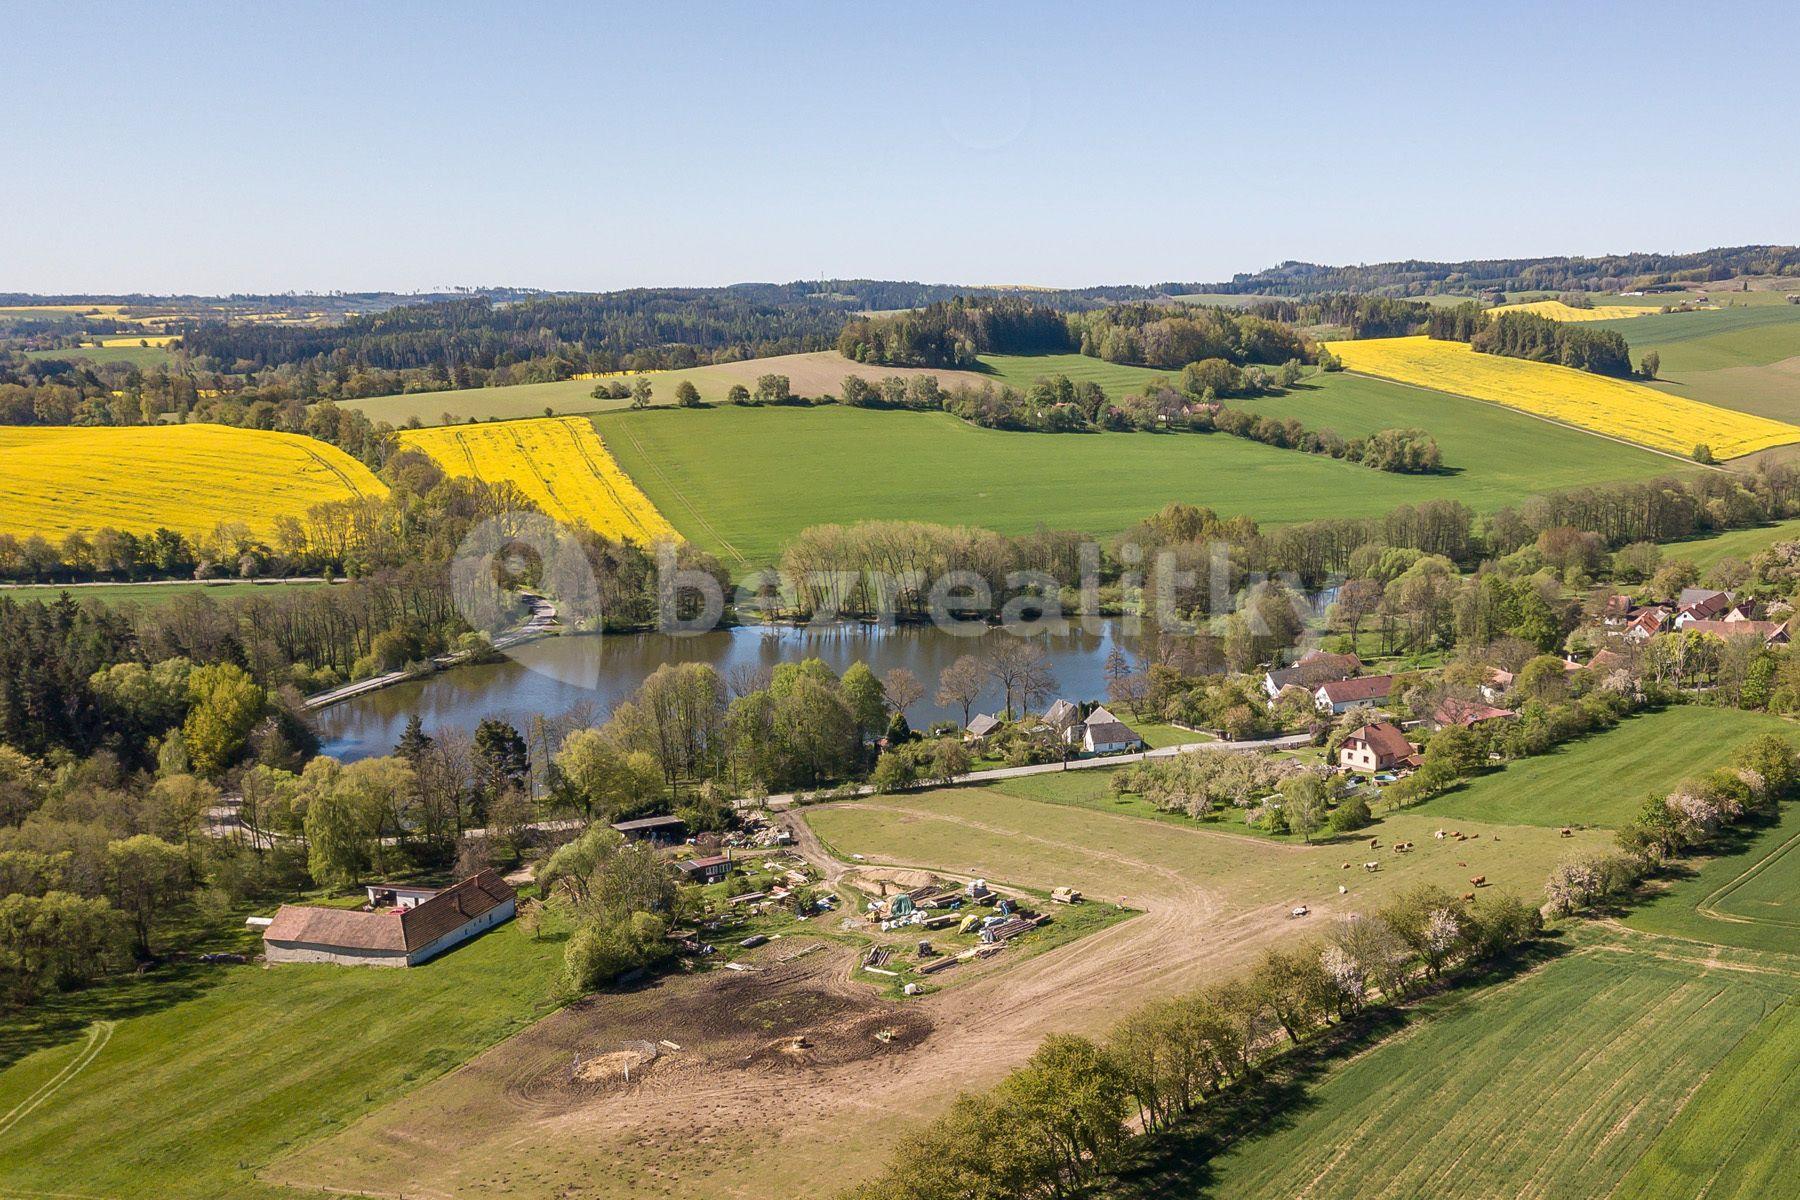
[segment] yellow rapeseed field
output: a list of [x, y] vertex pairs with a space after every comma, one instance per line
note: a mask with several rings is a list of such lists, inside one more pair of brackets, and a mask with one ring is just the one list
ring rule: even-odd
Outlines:
[[1465, 343], [1417, 336], [1327, 343], [1348, 370], [1500, 404], [1661, 450], [1687, 455], [1699, 444], [1706, 444], [1718, 459], [1732, 458], [1774, 446], [1800, 442], [1800, 427], [1713, 406], [1642, 385], [1560, 366], [1477, 352]]
[[175, 335], [143, 335], [141, 336], [109, 336], [98, 339], [98, 344], [102, 347], [109, 348], [138, 346], [142, 343], [147, 343], [151, 347], [164, 347], [177, 340]]
[[1547, 300], [1537, 302], [1502, 305], [1491, 309], [1492, 313], [1527, 312], [1556, 321], [1585, 322], [1632, 318], [1659, 314], [1659, 306], [1598, 305], [1588, 308], [1579, 308], [1566, 304], [1559, 300]]
[[490, 482], [511, 481], [553, 518], [568, 523], [581, 523], [608, 537], [629, 537], [641, 543], [677, 537], [675, 530], [612, 457], [589, 419], [578, 417], [553, 417], [401, 431], [403, 444], [421, 450], [452, 474], [475, 477]]
[[239, 523], [265, 535], [281, 516], [302, 516], [312, 505], [364, 495], [383, 496], [387, 490], [368, 468], [332, 445], [305, 436], [204, 424], [130, 427], [0, 427], [0, 531], [22, 537], [38, 534], [51, 538], [108, 527], [139, 534], [162, 526], [188, 534], [205, 534], [222, 522]]

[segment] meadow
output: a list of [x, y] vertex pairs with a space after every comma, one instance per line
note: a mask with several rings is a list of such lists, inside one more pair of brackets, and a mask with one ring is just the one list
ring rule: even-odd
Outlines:
[[1727, 764], [1745, 739], [1764, 732], [1778, 732], [1800, 742], [1800, 727], [1778, 717], [1740, 710], [1693, 706], [1678, 706], [1631, 716], [1612, 729], [1561, 745], [1548, 753], [1514, 761], [1501, 769], [1475, 778], [1418, 806], [1414, 811], [1445, 818], [1552, 827], [1576, 824], [1617, 828], [1629, 823], [1651, 793], [1666, 793], [1674, 783]]
[[452, 475], [469, 476], [489, 482], [510, 481], [559, 522], [584, 524], [607, 537], [630, 538], [642, 543], [675, 537], [675, 531], [616, 462], [589, 419], [577, 417], [559, 417], [404, 431], [399, 435], [404, 446], [424, 452]]
[[1715, 406], [1639, 384], [1555, 365], [1475, 352], [1468, 344], [1419, 336], [1328, 343], [1349, 370], [1498, 404], [1677, 455], [1687, 455], [1700, 443], [1721, 460], [1800, 441], [1800, 427]]
[[0, 430], [0, 528], [19, 537], [40, 534], [53, 539], [106, 526], [140, 534], [162, 526], [187, 534], [205, 534], [222, 522], [241, 523], [257, 533], [269, 533], [280, 516], [302, 516], [312, 506], [329, 501], [385, 494], [385, 486], [362, 464], [335, 447], [307, 436], [205, 424], [129, 427], [8, 427]]
[[[1586, 945], [1524, 976], [1455, 998], [1452, 1003], [1331, 1072], [1287, 1118], [1259, 1137], [1254, 1130], [1205, 1166], [1205, 1179], [1175, 1192], [1119, 1190], [1116, 1197], [1180, 1194], [1255, 1200], [1430, 1196], [1444, 1200], [1485, 1200], [1498, 1196], [1772, 1196], [1754, 1184], [1785, 1183], [1784, 1148], [1793, 1131], [1780, 1109], [1767, 1107], [1775, 1089], [1749, 1095], [1724, 1091], [1732, 1079], [1780, 1080], [1784, 1068], [1747, 1060], [1741, 1046], [1792, 1044], [1791, 1017], [1766, 1017], [1800, 988], [1793, 976], [1710, 970], [1704, 963]], [[1757, 1110], [1762, 1119], [1730, 1126], [1726, 1157], [1707, 1160], [1690, 1127], [1717, 1132], [1723, 1115]], [[1702, 1192], [1676, 1184], [1710, 1172], [1749, 1187]], [[1701, 1084], [1711, 1076], [1721, 1081], [1710, 1093]]]
[[124, 363], [143, 369], [174, 363], [175, 354], [166, 344], [146, 346], [137, 345], [137, 339], [130, 339], [126, 344], [116, 345], [88, 346], [72, 349], [27, 350], [26, 357], [33, 359], [64, 361], [86, 360], [97, 365]]
[[1724, 558], [1737, 558], [1748, 561], [1756, 554], [1779, 541], [1800, 540], [1800, 518], [1772, 524], [1725, 531], [1662, 544], [1664, 559], [1685, 559], [1693, 562], [1704, 572]]
[[1739, 304], [1708, 311], [1662, 314], [1611, 326], [1628, 338], [1635, 359], [1652, 350], [1660, 357], [1658, 389], [1720, 406], [1781, 421], [1800, 422], [1800, 305], [1784, 303]]
[[1800, 804], [1789, 803], [1775, 821], [1732, 834], [1731, 852], [1696, 861], [1684, 876], [1657, 886], [1650, 898], [1623, 916], [1626, 926], [1649, 933], [1746, 949], [1800, 955]]
[[[548, 1012], [547, 986], [563, 950], [553, 939], [535, 943], [506, 925], [416, 970], [349, 969], [310, 965], [217, 967], [190, 994], [99, 1026], [106, 1039], [96, 1055], [18, 1121], [0, 1129], [0, 1195], [76, 1194], [87, 1197], [239, 1198], [309, 1195], [259, 1184], [255, 1174], [287, 1149], [323, 1137], [385, 1101], [449, 1069]], [[85, 1042], [73, 1039], [30, 1054], [0, 1072], [0, 1115], [21, 1107], [76, 1060]], [[152, 978], [121, 985], [146, 990], [170, 987]], [[28, 1032], [0, 1027], [0, 1046]]]
[[[1326, 517], [1379, 515], [1402, 503], [1452, 497], [1486, 512], [1545, 490], [1662, 474], [1676, 468], [1665, 458], [1488, 406], [1367, 379], [1320, 375], [1286, 396], [1246, 403], [1260, 411], [1297, 415], [1349, 435], [1400, 424], [1420, 424], [1438, 436], [1449, 471], [1433, 476], [1398, 475], [1219, 434], [1039, 434], [981, 429], [948, 415], [825, 407], [727, 408], [606, 413], [594, 420], [623, 468], [684, 535], [733, 564], [768, 564], [798, 531], [813, 524], [899, 518], [974, 525], [1015, 534], [1043, 525], [1105, 535], [1118, 532], [1174, 500], [1210, 506], [1224, 514], [1246, 513], [1269, 525]], [[1042, 359], [1001, 364], [1015, 379], [1038, 375]]]

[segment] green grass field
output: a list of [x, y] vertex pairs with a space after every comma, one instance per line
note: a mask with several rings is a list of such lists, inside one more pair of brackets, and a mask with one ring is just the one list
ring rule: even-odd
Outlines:
[[294, 1196], [304, 1194], [258, 1184], [254, 1174], [285, 1150], [323, 1136], [423, 1081], [439, 1075], [548, 1011], [547, 982], [563, 948], [551, 940], [533, 943], [508, 924], [422, 967], [408, 970], [299, 965], [218, 968], [219, 981], [196, 995], [117, 1022], [89, 1063], [57, 1082], [60, 1073], [78, 1060], [86, 1041], [70, 1041], [36, 1052], [0, 1072], [0, 1195], [216, 1197]]
[[1770, 525], [1731, 530], [1706, 536], [1662, 544], [1664, 560], [1683, 559], [1692, 561], [1704, 572], [1724, 558], [1733, 557], [1749, 561], [1753, 556], [1776, 542], [1800, 539], [1800, 518]]
[[1661, 1200], [1671, 1196], [1771, 1197], [1795, 1192], [1792, 1166], [1800, 1157], [1800, 1069], [1800, 1002], [1790, 1000], [1748, 1032], [1733, 1051], [1716, 1068], [1682, 1111], [1610, 1195], [1616, 1200]]
[[[904, 518], [972, 525], [1018, 534], [1042, 525], [1104, 535], [1119, 531], [1174, 500], [1206, 505], [1226, 514], [1247, 513], [1270, 525], [1314, 518], [1381, 514], [1400, 504], [1447, 496], [1487, 511], [1549, 489], [1660, 474], [1679, 468], [1665, 458], [1484, 405], [1355, 378], [1333, 376], [1291, 401], [1315, 416], [1335, 414], [1347, 434], [1371, 407], [1387, 406], [1378, 426], [1421, 420], [1438, 435], [1452, 474], [1406, 477], [1219, 434], [1029, 434], [981, 429], [944, 414], [828, 408], [729, 408], [608, 413], [595, 422], [619, 462], [682, 533], [733, 565], [767, 563], [804, 527], [827, 522]], [[1008, 362], [1005, 370], [1023, 379], [1024, 367]]]
[[1769, 301], [1709, 311], [1663, 314], [1595, 324], [1594, 328], [1620, 331], [1631, 346], [1634, 363], [1652, 349], [1661, 356], [1660, 375], [1665, 389], [1709, 403], [1785, 421], [1800, 419], [1800, 305]]
[[153, 607], [187, 596], [203, 594], [217, 600], [235, 599], [257, 594], [269, 595], [326, 586], [322, 581], [312, 580], [254, 582], [235, 580], [220, 582], [187, 581], [172, 583], [144, 584], [124, 583], [74, 586], [54, 585], [0, 585], [0, 594], [23, 600], [51, 601], [65, 591], [79, 602], [98, 601], [110, 604], [135, 604]]
[[1742, 834], [1731, 852], [1699, 860], [1692, 874], [1666, 885], [1621, 918], [1632, 929], [1702, 942], [1800, 956], [1800, 803], [1789, 802], [1775, 822]]
[[166, 348], [157, 346], [145, 347], [132, 345], [108, 347], [98, 346], [69, 350], [40, 350], [27, 352], [27, 358], [67, 361], [86, 360], [98, 365], [129, 363], [144, 369], [174, 362], [175, 355]]
[[1700, 775], [1729, 761], [1742, 741], [1760, 732], [1779, 731], [1800, 742], [1800, 726], [1777, 717], [1738, 710], [1687, 706], [1646, 713], [1626, 719], [1614, 729], [1560, 746], [1548, 754], [1521, 759], [1423, 803], [1411, 811], [1438, 817], [1551, 827], [1576, 824], [1616, 828], [1629, 822], [1650, 793], [1665, 792], [1685, 777]]
[[[1484, 1200], [1504, 1196], [1588, 1197], [1606, 1195], [1628, 1173], [1639, 1196], [1692, 1197], [1700, 1193], [1675, 1184], [1714, 1167], [1728, 1180], [1792, 1182], [1781, 1163], [1794, 1131], [1790, 1110], [1761, 1108], [1769, 1093], [1750, 1097], [1726, 1091], [1733, 1079], [1792, 1089], [1793, 1057], [1747, 1064], [1737, 1048], [1765, 1036], [1765, 1016], [1800, 988], [1792, 976], [1709, 970], [1702, 964], [1603, 949], [1580, 950], [1520, 978], [1457, 998], [1451, 1006], [1335, 1070], [1287, 1120], [1263, 1136], [1249, 1136], [1209, 1164], [1209, 1185], [1153, 1194], [1269, 1200], [1431, 1196], [1436, 1200]], [[1731, 1110], [1763, 1110], [1762, 1122], [1732, 1127], [1728, 1157], [1707, 1163], [1697, 1137], [1718, 1130]], [[1779, 1194], [1751, 1188], [1705, 1193], [1748, 1198]], [[1712, 1092], [1684, 1101], [1710, 1075], [1722, 1081]], [[1773, 1028], [1777, 1054], [1793, 1034]]]

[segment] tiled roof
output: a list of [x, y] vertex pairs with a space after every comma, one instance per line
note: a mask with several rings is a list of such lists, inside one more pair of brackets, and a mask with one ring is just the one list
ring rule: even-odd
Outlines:
[[1326, 682], [1319, 688], [1331, 703], [1338, 704], [1384, 698], [1391, 693], [1394, 675], [1378, 675]]
[[427, 945], [514, 897], [514, 889], [492, 870], [485, 870], [402, 912], [374, 912], [299, 905], [283, 905], [263, 934], [266, 941], [303, 942], [354, 950], [407, 953]]
[[1364, 741], [1381, 757], [1391, 759], [1401, 759], [1413, 754], [1414, 748], [1399, 728], [1389, 722], [1376, 722], [1359, 728], [1347, 736], [1346, 741], [1353, 739]]

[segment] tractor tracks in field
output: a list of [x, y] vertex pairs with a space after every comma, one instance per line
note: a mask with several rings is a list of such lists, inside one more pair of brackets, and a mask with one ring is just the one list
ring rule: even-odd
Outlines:
[[676, 498], [691, 514], [698, 525], [736, 560], [741, 564], [748, 565], [748, 560], [744, 554], [719, 532], [655, 459], [646, 451], [641, 442], [632, 431], [621, 423], [620, 427], [625, 437]]
[[44, 1104], [95, 1060], [110, 1040], [116, 1026], [115, 1021], [96, 1021], [88, 1030], [88, 1039], [71, 1061], [53, 1076], [0, 1117], [0, 1137], [4, 1137], [22, 1120]]

